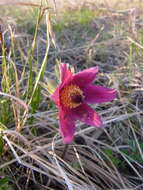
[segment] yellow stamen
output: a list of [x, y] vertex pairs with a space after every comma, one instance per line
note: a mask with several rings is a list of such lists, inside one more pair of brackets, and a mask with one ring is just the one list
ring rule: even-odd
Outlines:
[[75, 108], [79, 106], [82, 102], [84, 96], [83, 95], [83, 91], [76, 85], [70, 84], [72, 85], [69, 85], [62, 89], [60, 96], [61, 103], [65, 106], [69, 108]]

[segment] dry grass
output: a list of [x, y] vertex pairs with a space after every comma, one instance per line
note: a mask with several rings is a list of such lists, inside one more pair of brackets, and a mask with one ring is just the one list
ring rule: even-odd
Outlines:
[[[46, 9], [49, 5], [44, 6], [36, 10], [30, 6], [22, 5], [17, 5], [17, 2], [10, 1], [0, 1], [5, 5], [1, 10], [3, 17], [1, 17], [1, 22], [6, 50], [2, 47], [0, 59], [1, 65], [1, 71], [0, 76], [1, 84], [0, 101], [1, 105], [0, 114], [0, 129], [1, 133], [0, 142], [0, 151], [1, 155], [0, 164], [0, 188], [6, 189], [31, 190], [29, 189], [52, 190], [87, 190], [128, 189], [141, 190], [143, 187], [143, 171], [142, 167], [143, 157], [143, 142], [142, 144], [143, 133], [142, 126], [143, 104], [142, 57], [143, 40], [142, 27], [142, 10], [138, 8], [142, 1], [113, 1], [103, 1], [98, 4], [93, 1], [87, 3], [80, 1], [76, 5], [74, 1], [65, 1], [59, 8], [60, 17], [54, 17], [53, 10]], [[70, 145], [64, 158], [62, 156], [65, 147], [59, 134], [58, 125], [57, 109], [49, 99], [49, 90], [53, 90], [51, 81], [57, 82], [56, 76], [59, 74], [55, 65], [59, 60], [67, 62], [78, 71], [88, 67], [98, 65], [100, 69], [97, 82], [103, 85], [113, 87], [118, 90], [118, 98], [112, 102], [93, 107], [100, 113], [104, 121], [104, 129], [98, 129], [81, 123], [77, 123], [76, 133], [74, 142]], [[18, 6], [13, 10], [9, 10], [6, 14], [5, 7], [11, 3]], [[92, 11], [96, 10], [97, 14], [93, 15], [90, 11], [84, 12], [81, 17], [81, 11], [84, 8]], [[23, 17], [24, 12], [23, 7], [27, 9], [27, 16]], [[2, 179], [7, 179], [3, 183]]]

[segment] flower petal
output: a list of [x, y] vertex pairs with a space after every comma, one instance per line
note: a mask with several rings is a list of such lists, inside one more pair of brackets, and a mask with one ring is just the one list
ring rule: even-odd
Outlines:
[[50, 97], [54, 102], [55, 104], [60, 105], [60, 100], [59, 96], [60, 98], [59, 94], [60, 86], [58, 86], [55, 91]]
[[73, 140], [75, 129], [75, 119], [70, 112], [68, 114], [66, 110], [61, 109], [60, 112], [60, 131], [63, 138], [63, 142], [67, 144], [68, 143], [69, 143]]
[[104, 87], [95, 85], [89, 85], [85, 87], [84, 91], [85, 97], [84, 101], [87, 103], [101, 103], [111, 101], [115, 98], [116, 98], [117, 94], [117, 91], [114, 89]]
[[96, 75], [98, 72], [98, 67], [92, 67], [88, 69], [86, 69], [74, 75], [73, 78], [74, 83], [78, 85], [79, 87], [83, 87], [88, 84], [92, 82], [96, 77]]
[[62, 64], [60, 65], [61, 77], [61, 82], [58, 86], [55, 91], [50, 97], [57, 105], [60, 105], [60, 91], [64, 86], [66, 84], [70, 82], [71, 82], [72, 78], [73, 78], [72, 75], [71, 71], [68, 69], [66, 64]]
[[82, 104], [82, 105], [74, 109], [74, 114], [76, 118], [77, 119], [87, 124], [92, 125], [97, 127], [101, 127], [102, 123], [100, 116], [99, 117], [98, 113], [95, 112], [91, 107], [86, 104]]
[[61, 82], [63, 86], [65, 83], [68, 83], [66, 82], [72, 79], [72, 74], [70, 70], [68, 69], [67, 64], [64, 64], [64, 63], [60, 65], [61, 77]]

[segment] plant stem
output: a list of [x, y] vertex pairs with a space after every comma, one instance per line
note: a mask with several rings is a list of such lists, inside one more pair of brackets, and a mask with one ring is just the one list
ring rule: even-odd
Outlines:
[[62, 155], [61, 156], [62, 159], [64, 159], [68, 150], [69, 146], [69, 144], [65, 144]]

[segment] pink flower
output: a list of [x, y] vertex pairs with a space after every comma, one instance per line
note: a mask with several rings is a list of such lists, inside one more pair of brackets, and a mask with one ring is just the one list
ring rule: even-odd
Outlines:
[[79, 120], [89, 125], [95, 126], [96, 127], [100, 127], [102, 126], [102, 122], [100, 116], [87, 104], [100, 103], [111, 101], [115, 98], [117, 93], [115, 89], [107, 88], [100, 86], [91, 84], [96, 77], [97, 71], [98, 73], [98, 69], [97, 67], [93, 67], [88, 69], [86, 69], [76, 74], [72, 74], [70, 70], [68, 69], [66, 64], [61, 64], [60, 68], [61, 74], [61, 83], [59, 84], [51, 98], [56, 104], [59, 110], [60, 130], [64, 143], [70, 143], [73, 139], [75, 128], [75, 124], [76, 120]]

